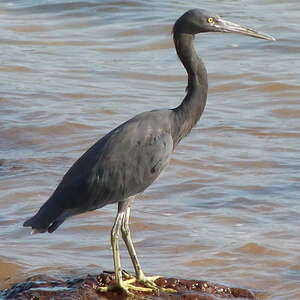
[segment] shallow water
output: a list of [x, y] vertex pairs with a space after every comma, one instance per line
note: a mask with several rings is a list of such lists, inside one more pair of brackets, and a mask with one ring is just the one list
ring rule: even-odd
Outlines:
[[[195, 39], [195, 44], [208, 69], [210, 90], [206, 109], [200, 121], [189, 136], [179, 145], [167, 170], [134, 204], [131, 221], [133, 235], [138, 253], [146, 273], [201, 279], [261, 290], [264, 298], [274, 300], [300, 299], [300, 241], [299, 237], [300, 215], [299, 195], [300, 191], [300, 143], [299, 24], [300, 3], [294, 0], [208, 1], [200, 1], [202, 7], [217, 12], [232, 21], [248, 25], [277, 37], [276, 43], [236, 35], [202, 34]], [[116, 210], [115, 205], [69, 219], [53, 234], [30, 236], [28, 229], [22, 227], [23, 221], [33, 214], [52, 192], [66, 170], [93, 143], [111, 129], [135, 114], [146, 110], [176, 106], [184, 96], [186, 75], [176, 56], [170, 33], [172, 24], [179, 15], [189, 8], [200, 6], [198, 1], [121, 1], [14, 0], [0, 2], [0, 43], [1, 47], [0, 82], [0, 191], [0, 274], [0, 286], [19, 279], [19, 272], [27, 276], [39, 273], [46, 273], [60, 275], [95, 273], [112, 269], [109, 233]], [[128, 255], [122, 246], [123, 266], [132, 271]]]

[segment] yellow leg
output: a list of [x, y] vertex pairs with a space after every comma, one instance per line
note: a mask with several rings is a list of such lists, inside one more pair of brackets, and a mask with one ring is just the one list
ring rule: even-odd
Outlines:
[[118, 211], [118, 213], [111, 231], [111, 241], [113, 257], [114, 266], [115, 274], [115, 285], [107, 287], [99, 287], [98, 290], [100, 292], [109, 292], [107, 291], [118, 289], [129, 296], [136, 296], [128, 290], [135, 290], [145, 292], [151, 292], [152, 290], [148, 288], [138, 287], [133, 285], [132, 283], [135, 282], [135, 277], [128, 280], [123, 281], [122, 276], [122, 271], [120, 257], [118, 239], [119, 241], [120, 230], [122, 222], [124, 215], [124, 211]]
[[128, 207], [125, 212], [122, 221], [121, 230], [123, 239], [125, 243], [132, 261], [135, 271], [137, 280], [141, 280], [145, 277], [138, 260], [134, 246], [131, 237], [129, 226], [130, 207]]
[[[128, 223], [129, 223], [130, 208], [129, 206], [130, 202], [123, 202], [119, 204], [118, 211], [114, 224], [111, 231], [111, 241], [115, 274], [115, 285], [107, 287], [99, 287], [98, 290], [100, 292], [107, 292], [111, 290], [119, 289], [120, 290], [129, 296], [134, 297], [135, 295], [129, 291], [131, 290], [133, 291], [148, 292], [157, 292], [161, 291], [170, 293], [176, 291], [172, 289], [161, 288], [156, 285], [154, 281], [161, 276], [147, 277], [146, 278], [142, 270], [135, 251], [131, 237]], [[123, 281], [122, 276], [122, 272], [119, 249], [119, 239], [120, 231], [122, 232], [122, 236], [127, 248], [131, 258], [136, 274], [136, 278], [131, 278], [127, 280]], [[147, 287], [140, 287], [133, 285], [137, 281], [142, 283]]]
[[118, 243], [120, 231], [121, 223], [123, 218], [124, 212], [118, 213], [115, 222], [112, 228], [111, 235], [111, 243], [113, 255], [114, 268], [115, 272], [116, 281], [116, 285], [122, 285], [122, 271], [120, 258], [119, 247], [119, 243]]
[[121, 228], [122, 236], [127, 248], [129, 253], [135, 270], [136, 276], [136, 281], [142, 283], [154, 292], [158, 292], [161, 291], [170, 293], [175, 292], [177, 291], [173, 289], [169, 289], [161, 288], [155, 284], [155, 280], [161, 277], [160, 276], [146, 277], [143, 272], [137, 257], [136, 253], [132, 240], [130, 232], [129, 225], [130, 207], [128, 206], [123, 216]]

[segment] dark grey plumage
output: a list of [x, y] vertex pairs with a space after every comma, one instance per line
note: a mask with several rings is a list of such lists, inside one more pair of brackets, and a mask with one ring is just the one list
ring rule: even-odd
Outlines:
[[174, 41], [178, 55], [188, 72], [188, 81], [187, 94], [180, 105], [173, 109], [155, 110], [139, 114], [121, 125], [104, 136], [76, 161], [63, 178], [51, 197], [40, 209], [37, 214], [23, 224], [32, 228], [37, 232], [52, 232], [70, 216], [103, 207], [108, 204], [127, 200], [127, 198], [142, 192], [156, 179], [169, 162], [171, 153], [182, 138], [190, 132], [192, 128], [199, 119], [205, 107], [207, 95], [207, 74], [204, 64], [197, 55], [193, 46], [193, 35], [186, 33], [184, 29], [185, 20], [196, 22], [198, 10], [192, 10], [174, 24]]
[[142, 192], [156, 179], [167, 164], [174, 147], [171, 131], [171, 125], [169, 121], [174, 112], [170, 110], [149, 111], [138, 115], [116, 128], [101, 139], [88, 150], [67, 172], [49, 200], [43, 205], [36, 215], [24, 223], [24, 226], [30, 226], [35, 230], [52, 232], [69, 216], [100, 208], [108, 204], [126, 200], [129, 197]]
[[118, 243], [118, 239], [121, 232], [135, 269], [137, 281], [144, 282], [153, 289], [157, 289], [153, 281], [145, 277], [140, 267], [130, 235], [128, 224], [130, 211], [131, 197], [144, 191], [160, 174], [169, 162], [171, 154], [182, 138], [188, 134], [199, 119], [205, 107], [208, 87], [206, 70], [204, 64], [198, 56], [193, 46], [193, 39], [195, 34], [203, 32], [233, 32], [265, 39], [274, 40], [272, 37], [224, 20], [219, 17], [204, 10], [193, 9], [182, 15], [174, 24], [173, 34], [176, 51], [188, 74], [187, 94], [180, 105], [173, 109], [155, 110], [139, 114], [121, 125], [104, 136], [76, 161], [66, 174], [50, 198], [40, 209], [37, 214], [25, 222], [23, 226], [29, 226], [36, 232], [53, 232], [67, 217], [99, 208], [111, 203], [118, 203], [118, 213], [111, 234], [111, 239], [116, 279], [116, 286], [129, 293], [127, 285], [134, 289], [132, 285], [123, 283]]

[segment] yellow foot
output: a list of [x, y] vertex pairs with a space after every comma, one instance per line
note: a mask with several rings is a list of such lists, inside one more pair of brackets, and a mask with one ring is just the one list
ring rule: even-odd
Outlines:
[[170, 293], [174, 293], [178, 292], [174, 289], [168, 288], [163, 288], [158, 286], [155, 282], [157, 279], [161, 277], [162, 276], [152, 276], [150, 277], [142, 276], [142, 278], [136, 279], [136, 281], [143, 284], [147, 287], [151, 289], [152, 289], [153, 292], [157, 292], [157, 293], [161, 292]]
[[[121, 283], [106, 287], [98, 287], [97, 291], [104, 293], [111, 291], [120, 290], [126, 295], [129, 297], [136, 297], [136, 295], [130, 291], [135, 291], [147, 293], [154, 293], [159, 294], [160, 292], [171, 293], [176, 293], [177, 291], [173, 289], [167, 288], [162, 288], [156, 285], [155, 282], [156, 279], [160, 278], [160, 276], [144, 277], [137, 279], [133, 277], [127, 280], [121, 281]], [[147, 287], [142, 287], [134, 285], [136, 282], [144, 284]], [[129, 273], [127, 278], [130, 276]]]
[[100, 292], [105, 293], [111, 291], [119, 290], [120, 291], [129, 297], [135, 297], [136, 295], [129, 290], [149, 293], [153, 292], [153, 290], [152, 288], [142, 287], [137, 286], [133, 284], [137, 280], [134, 278], [129, 279], [124, 281], [122, 281], [118, 284], [113, 285], [106, 287], [99, 287], [96, 289]]

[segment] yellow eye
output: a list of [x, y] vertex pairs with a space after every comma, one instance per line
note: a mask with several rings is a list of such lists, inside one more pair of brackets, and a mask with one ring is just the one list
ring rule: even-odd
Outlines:
[[210, 17], [207, 19], [208, 23], [214, 23], [214, 19], [211, 17]]

